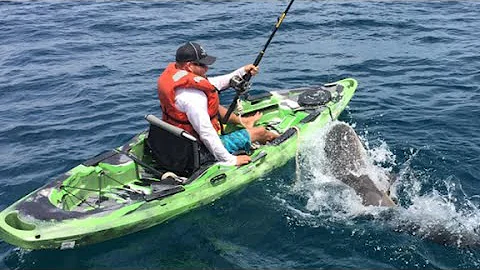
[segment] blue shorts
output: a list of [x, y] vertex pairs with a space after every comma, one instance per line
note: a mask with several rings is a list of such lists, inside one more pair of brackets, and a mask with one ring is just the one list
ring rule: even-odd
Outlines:
[[242, 130], [234, 131], [234, 132], [223, 135], [220, 136], [220, 138], [227, 151], [232, 154], [240, 150], [242, 150], [249, 151], [251, 146], [250, 136], [247, 130], [245, 129], [240, 129]]

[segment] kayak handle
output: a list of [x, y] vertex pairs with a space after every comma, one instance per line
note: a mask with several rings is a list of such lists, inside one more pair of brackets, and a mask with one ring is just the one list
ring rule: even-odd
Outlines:
[[216, 185], [223, 183], [226, 179], [226, 177], [227, 177], [225, 173], [223, 173], [218, 175], [217, 175], [210, 179], [211, 184], [215, 186]]
[[250, 163], [254, 163], [261, 159], [265, 158], [267, 156], [267, 152], [263, 151], [262, 151], [252, 159]]

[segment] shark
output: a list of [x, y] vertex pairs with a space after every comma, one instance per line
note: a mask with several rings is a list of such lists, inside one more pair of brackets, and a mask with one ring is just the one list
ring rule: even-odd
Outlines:
[[326, 133], [324, 150], [332, 172], [333, 176], [352, 188], [362, 199], [362, 204], [366, 206], [386, 206], [384, 207], [397, 206], [392, 199], [385, 191], [382, 191], [366, 173], [367, 163], [367, 153], [354, 129], [345, 123], [339, 122], [333, 125], [330, 130]]
[[324, 150], [330, 170], [334, 177], [353, 189], [362, 200], [362, 204], [366, 206], [378, 206], [387, 207], [386, 211], [383, 212], [380, 218], [389, 221], [395, 225], [395, 231], [398, 232], [410, 233], [442, 245], [461, 247], [480, 247], [480, 226], [472, 228], [454, 217], [447, 222], [411, 220], [405, 217], [409, 209], [396, 204], [395, 200], [391, 198], [387, 192], [378, 187], [372, 179], [365, 173], [368, 166], [367, 152], [353, 128], [345, 123], [339, 122], [334, 124], [326, 133]]

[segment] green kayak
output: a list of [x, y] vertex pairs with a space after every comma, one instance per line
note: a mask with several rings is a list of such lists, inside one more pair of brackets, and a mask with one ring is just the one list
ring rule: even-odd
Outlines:
[[[149, 129], [137, 135], [124, 145], [90, 159], [75, 167], [0, 212], [0, 237], [8, 243], [27, 249], [67, 249], [112, 239], [157, 225], [185, 212], [214, 201], [242, 187], [284, 164], [295, 156], [299, 136], [305, 136], [322, 127], [339, 116], [353, 96], [357, 86], [356, 80], [350, 78], [321, 86], [265, 92], [245, 98], [239, 110], [243, 116], [260, 111], [264, 114], [257, 124], [278, 132], [282, 135], [266, 145], [255, 145], [250, 154], [252, 161], [242, 167], [222, 165], [206, 158], [197, 140], [185, 132], [164, 122], [150, 114], [146, 118]], [[226, 130], [236, 130], [237, 126], [226, 126]]]

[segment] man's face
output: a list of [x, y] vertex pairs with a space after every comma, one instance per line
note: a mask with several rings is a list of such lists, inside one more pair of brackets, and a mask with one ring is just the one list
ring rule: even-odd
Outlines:
[[194, 62], [188, 62], [186, 66], [186, 70], [195, 74], [199, 76], [206, 77], [206, 74], [208, 70], [208, 66], [200, 63]]

